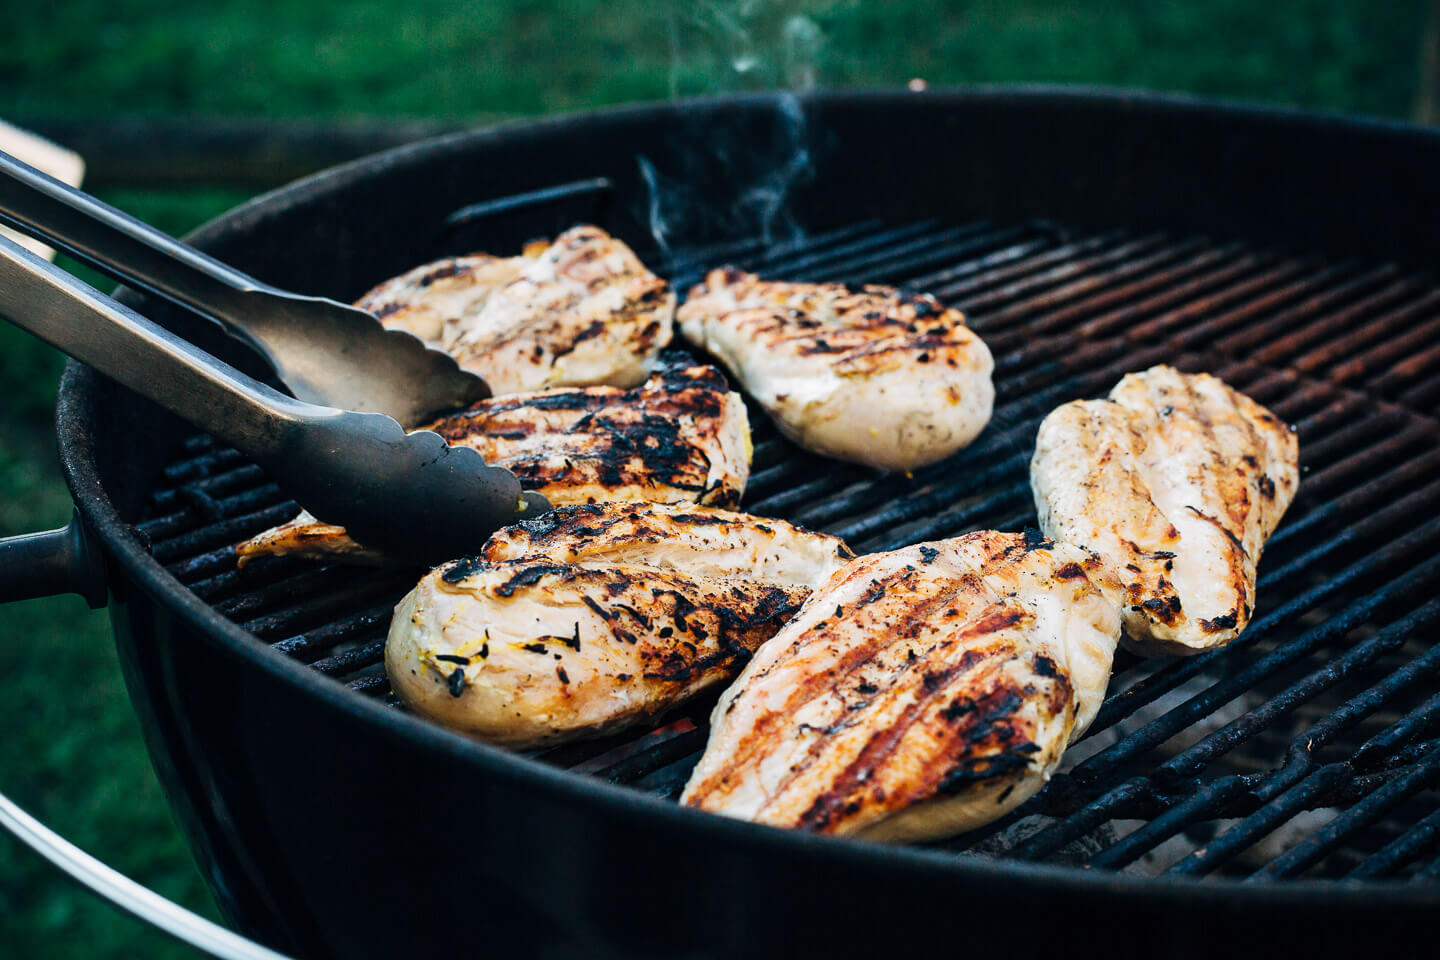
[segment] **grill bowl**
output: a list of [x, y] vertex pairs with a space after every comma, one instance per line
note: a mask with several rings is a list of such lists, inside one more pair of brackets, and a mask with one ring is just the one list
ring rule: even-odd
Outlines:
[[[151, 551], [145, 512], [191, 432], [185, 425], [75, 365], [62, 382], [58, 419], [62, 459], [77, 507], [107, 556], [115, 630], [128, 686], [165, 789], [226, 915], [253, 937], [308, 957], [508, 949], [525, 955], [728, 956], [952, 945], [983, 948], [1049, 944], [1083, 954], [1196, 956], [1254, 945], [1257, 929], [1324, 953], [1373, 923], [1417, 929], [1440, 898], [1434, 879], [1384, 884], [1302, 877], [1277, 884], [1157, 877], [811, 837], [696, 814], [656, 796], [471, 742], [356, 692], [264, 643], [182, 584]], [[509, 249], [528, 237], [590, 218], [644, 249], [651, 209], [636, 155], [702, 189], [703, 209], [674, 208], [684, 246], [726, 250], [768, 224], [734, 217], [767, 162], [794, 149], [798, 129], [815, 160], [812, 179], [791, 185], [788, 209], [813, 237], [875, 219], [884, 231], [929, 222], [954, 245], [976, 230], [1030, 230], [1061, 246], [1124, 231], [1120, 246], [1162, 231], [1172, 247], [1204, 235], [1225, 258], [1260, 251], [1246, 278], [1289, 256], [1322, 271], [1357, 258], [1398, 271], [1436, 260], [1440, 136], [1411, 128], [1126, 93], [1035, 90], [826, 95], [804, 100], [802, 128], [789, 101], [763, 97], [627, 109], [447, 137], [358, 161], [255, 200], [192, 235], [195, 245], [279, 286], [346, 299], [423, 259], [468, 248]], [[1296, 380], [1283, 362], [1247, 375], [1286, 396], [1311, 396], [1331, 438], [1349, 416], [1382, 413], [1394, 435], [1433, 443], [1425, 365], [1395, 388], [1415, 401], [1319, 376]], [[1041, 379], [1097, 371], [1096, 394], [1116, 379], [1104, 365], [1179, 355], [1242, 375], [1251, 357], [1213, 354], [1210, 342], [1181, 343], [1162, 328], [1143, 341], [1076, 342], [1076, 351], [1012, 371]], [[457, 207], [599, 177], [614, 187], [444, 225]], [[127, 293], [128, 301], [232, 361], [255, 367], [238, 346], [160, 305]], [[1124, 932], [1108, 940], [1090, 927], [1106, 908], [1123, 910]], [[738, 143], [754, 158], [754, 170], [725, 166]], [[1427, 322], [1421, 315], [1387, 334], [1397, 341]], [[1024, 328], [1009, 349], [1024, 352], [1038, 343]], [[999, 452], [1012, 459], [1025, 453], [1026, 438]], [[1112, 307], [1135, 310], [1141, 290]], [[1225, 303], [1196, 310], [1213, 318]]]

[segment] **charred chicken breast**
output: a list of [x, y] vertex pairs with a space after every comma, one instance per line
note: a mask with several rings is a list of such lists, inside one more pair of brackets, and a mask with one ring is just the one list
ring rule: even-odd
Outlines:
[[1004, 814], [1038, 791], [1057, 765], [1066, 746], [1091, 723], [1103, 697], [1120, 628], [1120, 613], [1097, 581], [1108, 576], [1096, 560], [1078, 548], [1030, 535], [981, 531], [966, 536], [858, 558], [815, 591], [796, 617], [762, 647], [715, 707], [708, 745], [682, 796], [683, 804], [728, 816], [817, 832], [905, 842], [942, 837], [977, 827]]
[[642, 382], [654, 366], [657, 354], [671, 339], [675, 298], [667, 283], [648, 271], [626, 244], [594, 226], [576, 226], [552, 241], [529, 244], [521, 256], [508, 258], [479, 255], [447, 259], [416, 268], [375, 287], [356, 304], [376, 314], [387, 327], [408, 330], [484, 378], [496, 396], [553, 387], [603, 385], [630, 387]]
[[992, 359], [986, 345], [966, 326], [961, 312], [942, 307], [934, 298], [871, 285], [855, 292], [842, 285], [768, 282], [735, 269], [713, 270], [676, 314], [684, 337], [716, 356], [769, 412], [785, 434], [801, 446], [821, 454], [894, 471], [907, 471], [938, 461], [969, 444], [988, 422], [993, 404]]
[[[541, 492], [555, 505], [609, 501], [689, 502], [723, 506], [737, 506], [748, 478], [750, 451], [748, 416], [740, 396], [730, 391], [722, 374], [711, 366], [663, 370], [637, 389], [625, 390], [609, 387], [574, 388], [491, 398], [425, 427], [442, 435], [450, 444], [476, 448], [489, 464], [503, 466], [515, 473], [525, 489]], [[295, 555], [352, 562], [376, 562], [380, 556], [353, 541], [342, 527], [326, 524], [305, 513], [293, 521], [255, 536], [235, 548], [241, 564], [260, 556]]]
[[567, 507], [496, 533], [479, 556], [446, 564], [429, 573], [396, 608], [386, 647], [386, 667], [396, 694], [419, 714], [492, 742], [523, 747], [610, 732], [655, 716], [706, 687], [734, 676], [754, 649], [779, 630], [813, 589], [851, 556], [841, 541], [776, 521], [710, 508], [678, 505], [602, 504]]
[[1224, 645], [1239, 635], [1251, 618], [1255, 599], [1256, 567], [1265, 543], [1295, 495], [1299, 480], [1297, 440], [1292, 430], [1262, 406], [1209, 374], [1185, 374], [1164, 365], [1124, 377], [1105, 400], [1072, 402], [1057, 408], [1041, 424], [1031, 468], [1032, 485], [1042, 528], [1047, 535], [1082, 546], [1109, 564], [1121, 583], [1127, 643], [1144, 653], [1189, 654]]

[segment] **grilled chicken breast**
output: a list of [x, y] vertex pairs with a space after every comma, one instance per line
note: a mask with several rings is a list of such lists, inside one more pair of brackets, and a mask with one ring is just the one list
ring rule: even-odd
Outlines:
[[[747, 410], [739, 395], [730, 391], [722, 374], [712, 366], [664, 369], [640, 387], [629, 391], [610, 387], [577, 388], [491, 398], [425, 427], [442, 435], [450, 444], [476, 448], [488, 462], [514, 471], [525, 489], [541, 492], [555, 505], [609, 501], [689, 502], [729, 507], [738, 504], [748, 478], [751, 449]], [[257, 535], [235, 548], [241, 565], [254, 557], [290, 555], [362, 563], [381, 560], [379, 553], [362, 548], [342, 529], [303, 513], [295, 520]]]
[[1255, 599], [1256, 567], [1265, 543], [1295, 495], [1299, 480], [1297, 441], [1294, 432], [1263, 407], [1209, 374], [1184, 374], [1164, 365], [1124, 377], [1105, 400], [1072, 402], [1057, 408], [1041, 424], [1031, 468], [1032, 484], [1043, 532], [1090, 550], [1111, 566], [1121, 582], [1127, 643], [1143, 653], [1190, 654], [1226, 644], [1240, 634], [1250, 620]]
[[780, 629], [814, 587], [852, 556], [839, 539], [804, 531], [785, 523], [712, 508], [678, 505], [600, 504], [567, 507], [496, 533], [478, 557], [448, 563], [429, 573], [397, 607], [386, 646], [386, 667], [397, 695], [419, 714], [492, 742], [521, 747], [610, 732], [655, 716], [708, 686], [732, 677], [754, 649]]
[[485, 379], [496, 396], [553, 387], [603, 385], [630, 387], [644, 381], [659, 352], [671, 339], [675, 297], [666, 282], [647, 270], [627, 245], [596, 227], [578, 225], [549, 243], [541, 241], [527, 246], [521, 256], [508, 258], [479, 255], [447, 259], [416, 268], [374, 288], [356, 303], [377, 315], [386, 327], [408, 330]]
[[684, 337], [716, 356], [769, 412], [784, 433], [801, 446], [821, 454], [894, 471], [907, 471], [938, 461], [969, 444], [988, 422], [993, 404], [992, 359], [988, 348], [966, 325], [960, 311], [943, 308], [934, 298], [871, 285], [855, 292], [841, 285], [767, 282], [733, 269], [713, 270], [676, 314]]
[[1109, 576], [1095, 559], [1078, 548], [1031, 535], [983, 531], [852, 560], [813, 594], [796, 617], [760, 650], [715, 707], [708, 745], [681, 798], [698, 809], [777, 826], [903, 842], [937, 838], [975, 828], [1008, 812], [1042, 787], [1069, 744], [1091, 723], [1103, 697], [1120, 628], [1120, 612], [1096, 581]]

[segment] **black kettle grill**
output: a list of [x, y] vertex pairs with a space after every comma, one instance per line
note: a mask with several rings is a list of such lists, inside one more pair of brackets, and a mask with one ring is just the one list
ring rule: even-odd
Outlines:
[[[683, 293], [708, 267], [730, 262], [776, 278], [880, 282], [929, 291], [965, 310], [998, 359], [996, 417], [972, 448], [912, 476], [884, 476], [798, 452], [755, 410], [755, 463], [744, 508], [841, 534], [859, 551], [1034, 522], [1026, 470], [1038, 419], [1060, 402], [1104, 393], [1124, 373], [1162, 362], [1216, 373], [1298, 425], [1304, 474], [1299, 496], [1262, 560], [1257, 619], [1231, 648], [1179, 661], [1120, 659], [1100, 718], [1044, 792], [998, 824], [932, 847], [896, 848], [775, 830], [696, 813], [673, 803], [704, 742], [707, 700], [682, 707], [651, 730], [522, 756], [471, 741], [403, 712], [379, 665], [390, 609], [417, 572], [323, 567], [283, 558], [235, 569], [233, 543], [294, 514], [295, 504], [254, 465], [133, 395], [72, 363], [59, 390], [58, 445], [78, 515], [70, 530], [0, 545], [0, 572], [9, 598], [72, 590], [109, 605], [127, 683], [165, 789], [225, 916], [246, 935], [294, 956], [738, 957], [852, 955], [925, 949], [1208, 958], [1280, 947], [1330, 954], [1352, 943], [1424, 935], [1440, 901], [1440, 448], [1440, 286], [1428, 271], [1440, 260], [1440, 133], [1397, 125], [1123, 92], [981, 89], [725, 99], [622, 109], [442, 137], [332, 169], [250, 202], [191, 235], [194, 245], [280, 287], [351, 300], [374, 282], [444, 253], [513, 250], [525, 239], [591, 220], [628, 241]], [[240, 366], [259, 369], [241, 346], [166, 305], [127, 292], [127, 302]]]

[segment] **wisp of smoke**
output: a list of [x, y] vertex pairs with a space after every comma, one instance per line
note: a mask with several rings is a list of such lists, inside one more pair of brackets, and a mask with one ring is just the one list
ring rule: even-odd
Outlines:
[[[822, 29], [804, 10], [813, 5], [805, 0], [703, 0], [672, 14], [669, 24], [672, 96], [781, 87], [773, 131], [760, 142], [752, 130], [724, 129], [714, 122], [695, 120], [676, 138], [674, 154], [664, 160], [668, 173], [651, 157], [637, 156], [639, 171], [647, 191], [645, 216], [656, 244], [670, 258], [675, 245], [714, 235], [759, 237], [767, 244], [802, 240], [803, 232], [788, 203], [795, 188], [813, 178], [813, 153], [802, 103], [797, 94], [817, 86], [825, 40]], [[729, 189], [721, 193], [703, 186], [721, 172]], [[718, 210], [715, 196], [735, 196], [735, 201]]]
[[792, 241], [800, 239], [802, 230], [791, 214], [786, 203], [787, 194], [795, 184], [804, 182], [812, 176], [811, 155], [805, 141], [806, 121], [799, 99], [792, 93], [786, 93], [778, 99], [781, 123], [788, 159], [742, 195], [742, 204], [752, 209], [758, 222], [760, 234], [767, 246], [779, 240]]

